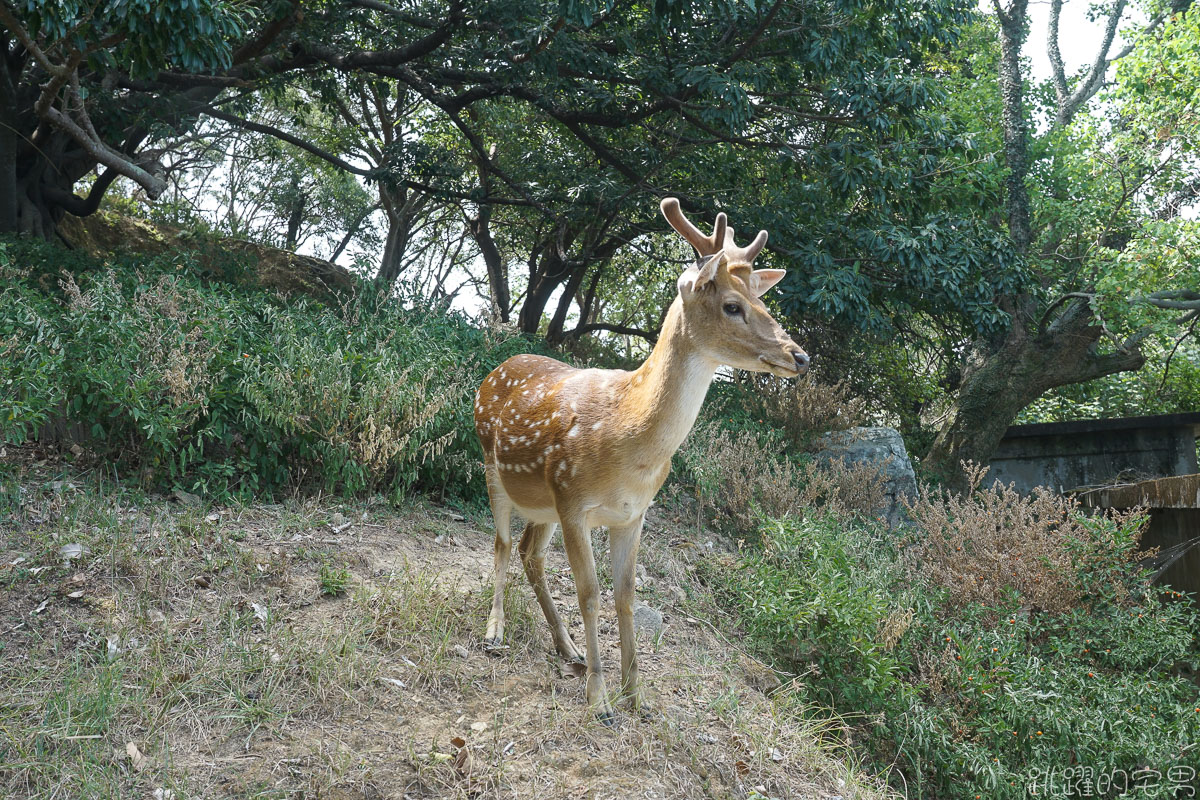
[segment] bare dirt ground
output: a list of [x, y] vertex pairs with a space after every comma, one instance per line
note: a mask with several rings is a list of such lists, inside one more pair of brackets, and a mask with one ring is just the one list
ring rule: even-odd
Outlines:
[[[855, 771], [834, 743], [837, 726], [794, 704], [774, 673], [740, 650], [736, 633], [712, 604], [693, 567], [709, 553], [704, 532], [658, 509], [647, 526], [639, 599], [663, 613], [663, 627], [639, 637], [642, 672], [655, 712], [647, 718], [625, 712], [614, 730], [595, 723], [584, 704], [582, 681], [564, 672], [515, 557], [507, 596], [509, 649], [498, 656], [484, 654], [480, 642], [490, 598], [492, 543], [488, 520], [420, 502], [399, 511], [379, 502], [354, 505], [311, 498], [270, 505], [217, 508], [186, 495], [159, 499], [93, 480], [21, 470], [0, 503], [0, 795], [17, 798], [623, 798], [839, 798], [883, 796], [873, 781]], [[548, 565], [551, 585], [578, 641], [583, 634], [564, 555], [556, 548]], [[601, 632], [610, 689], [617, 685], [619, 662], [611, 594], [606, 592]], [[595, 534], [599, 562], [606, 549], [602, 532]]]

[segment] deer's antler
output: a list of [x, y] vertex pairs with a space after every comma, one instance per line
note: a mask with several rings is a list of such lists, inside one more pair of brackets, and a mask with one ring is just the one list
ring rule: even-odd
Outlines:
[[752, 266], [754, 260], [761, 251], [767, 242], [768, 234], [766, 230], [761, 230], [752, 242], [744, 248], [737, 247], [734, 242], [734, 231], [733, 227], [726, 227], [725, 232], [724, 251], [728, 262], [732, 267], [739, 266]]
[[676, 198], [669, 197], [662, 200], [660, 208], [664, 216], [673, 228], [691, 244], [701, 258], [718, 253], [728, 240], [727, 217], [723, 212], [717, 215], [713, 233], [707, 237], [685, 217]]

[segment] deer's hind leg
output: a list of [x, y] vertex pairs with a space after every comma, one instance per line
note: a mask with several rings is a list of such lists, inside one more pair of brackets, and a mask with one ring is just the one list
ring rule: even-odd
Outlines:
[[530, 523], [526, 526], [518, 547], [526, 575], [548, 623], [556, 651], [580, 677], [586, 672], [586, 661], [574, 644], [559, 614], [546, 584], [545, 573], [545, 562], [549, 543], [556, 526], [552, 523]]
[[513, 504], [502, 487], [494, 462], [485, 463], [485, 472], [490, 504], [494, 519], [495, 527], [493, 599], [483, 643], [486, 650], [498, 650], [502, 648], [505, 622], [504, 605], [504, 598], [507, 570], [512, 548], [512, 543], [510, 526]]

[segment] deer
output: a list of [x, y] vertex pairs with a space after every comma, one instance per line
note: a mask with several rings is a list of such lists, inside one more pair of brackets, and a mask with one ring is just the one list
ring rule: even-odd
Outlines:
[[[572, 674], [586, 678], [585, 700], [603, 725], [617, 722], [603, 672], [597, 621], [600, 594], [590, 530], [607, 526], [621, 657], [620, 690], [616, 700], [644, 713], [645, 703], [639, 677], [633, 616], [635, 567], [646, 511], [670, 472], [671, 459], [692, 428], [717, 371], [723, 366], [793, 378], [807, 372], [810, 358], [784, 331], [760, 298], [784, 277], [785, 269], [754, 269], [753, 262], [768, 241], [764, 230], [747, 246], [738, 248], [724, 212], [717, 215], [712, 233], [705, 235], [684, 216], [676, 197], [663, 199], [660, 210], [672, 228], [694, 248], [697, 259], [677, 278], [678, 293], [668, 310], [652, 352], [636, 370], [579, 369], [545, 356], [526, 354], [511, 357], [489, 373], [476, 392], [474, 408], [475, 429], [483, 450], [486, 485], [495, 527], [493, 594], [483, 645], [492, 654], [504, 650], [504, 596], [512, 545], [510, 522], [514, 510], [526, 521], [518, 548], [525, 573], [548, 624], [555, 648]], [[585, 654], [575, 645], [547, 587], [544, 565], [555, 526], [559, 524], [584, 626]]]

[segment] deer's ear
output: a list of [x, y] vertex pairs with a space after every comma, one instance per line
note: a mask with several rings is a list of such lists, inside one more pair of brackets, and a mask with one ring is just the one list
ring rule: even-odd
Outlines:
[[701, 259], [696, 267], [690, 268], [681, 276], [678, 282], [678, 286], [681, 293], [699, 291], [715, 279], [720, 263], [724, 256], [723, 250]]
[[778, 283], [786, 275], [786, 270], [778, 269], [763, 269], [752, 272], [749, 277], [749, 288], [755, 296], [761, 296]]

